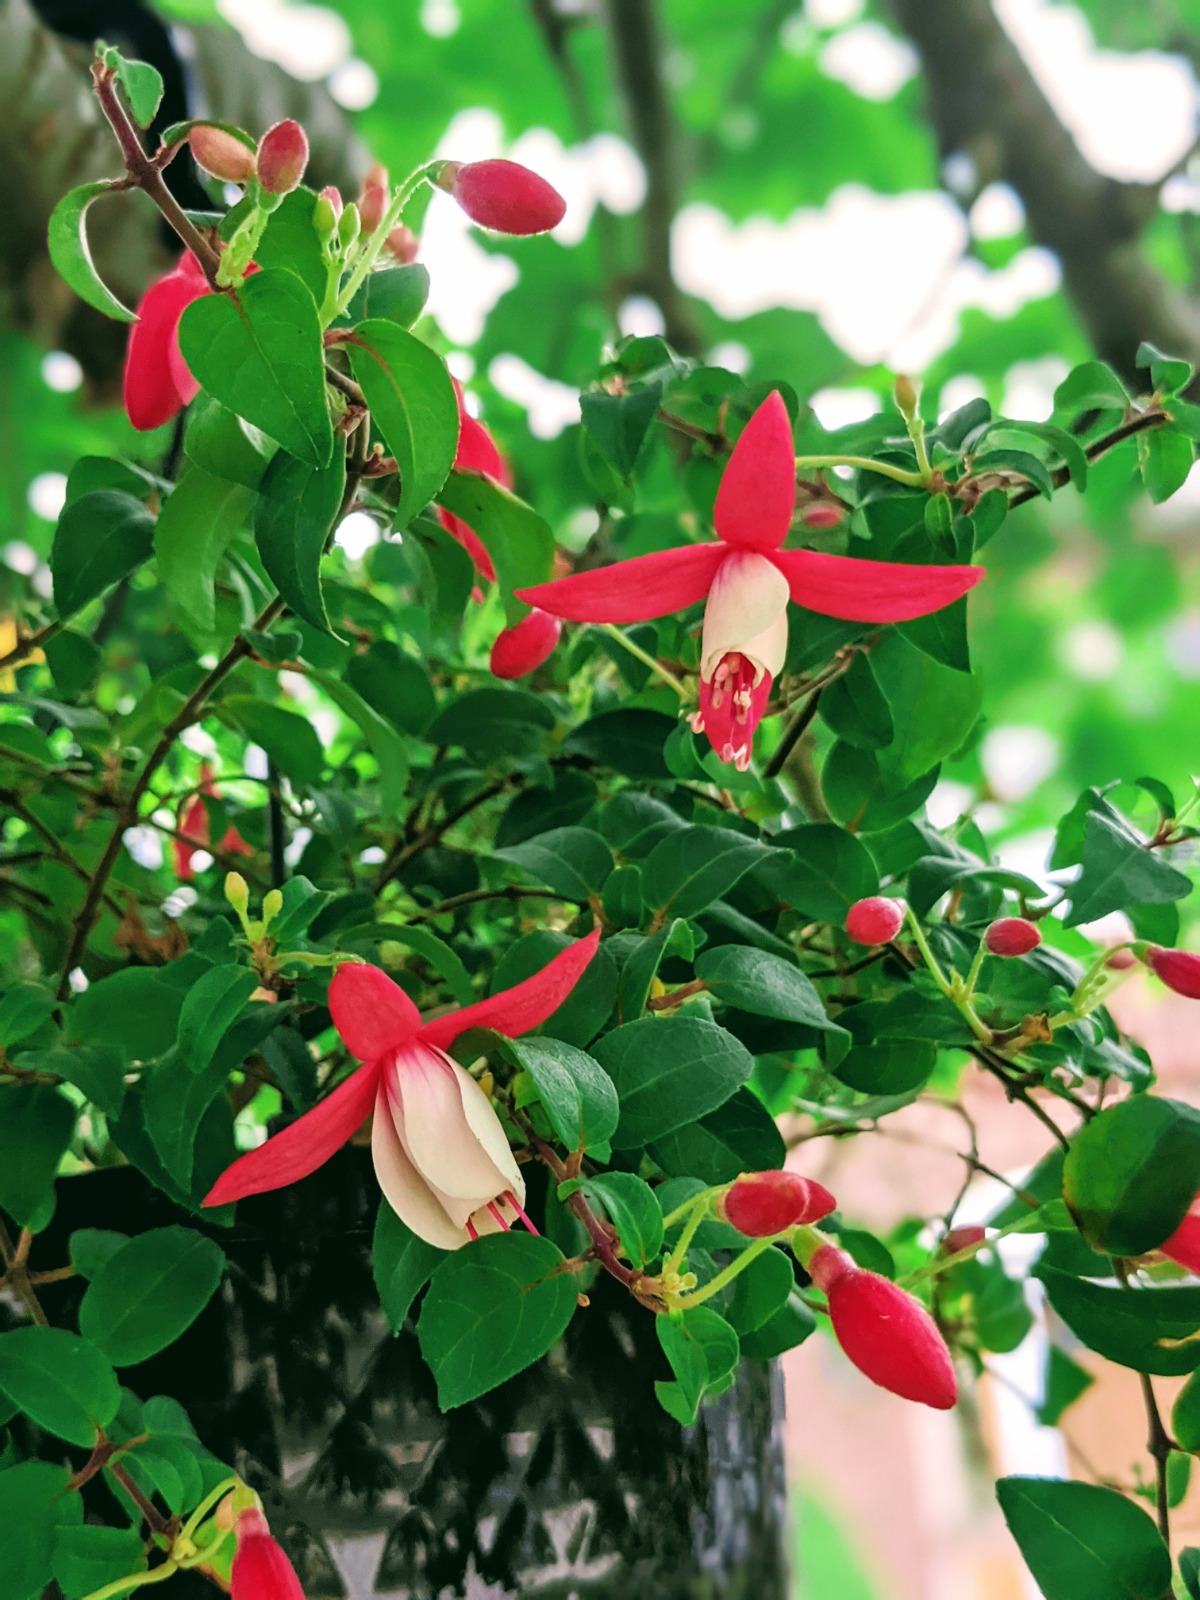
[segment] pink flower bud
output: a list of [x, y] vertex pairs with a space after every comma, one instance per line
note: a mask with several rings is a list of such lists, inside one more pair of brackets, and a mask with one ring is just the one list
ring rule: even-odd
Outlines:
[[721, 1218], [747, 1237], [770, 1237], [796, 1226], [815, 1223], [836, 1209], [835, 1197], [820, 1184], [788, 1170], [741, 1174], [718, 1199], [715, 1209]]
[[820, 1247], [807, 1269], [826, 1297], [835, 1336], [847, 1357], [872, 1382], [894, 1394], [942, 1410], [951, 1408], [957, 1400], [957, 1384], [952, 1359], [941, 1334], [931, 1316], [918, 1301], [884, 1277], [858, 1268], [849, 1255], [833, 1246]]
[[231, 1600], [305, 1600], [301, 1584], [288, 1557], [271, 1534], [265, 1518], [259, 1510], [246, 1510], [237, 1515], [235, 1529], [237, 1546], [232, 1565], [231, 1580]]
[[522, 165], [505, 159], [491, 159], [467, 164], [445, 162], [434, 182], [452, 195], [471, 220], [482, 226], [510, 235], [525, 236], [547, 232], [561, 222], [566, 210], [566, 201], [546, 180]]
[[1200, 1275], [1200, 1210], [1194, 1201], [1192, 1210], [1185, 1216], [1178, 1229], [1159, 1247], [1162, 1253], [1194, 1274]]
[[328, 202], [332, 210], [335, 219], [340, 218], [343, 210], [344, 204], [340, 191], [336, 186], [330, 185], [319, 190], [319, 198]]
[[1112, 951], [1104, 965], [1110, 970], [1117, 971], [1128, 970], [1137, 964], [1136, 958], [1128, 948], [1121, 946]]
[[376, 162], [366, 175], [358, 201], [361, 229], [363, 235], [372, 233], [378, 228], [388, 208], [390, 193], [387, 168]]
[[538, 609], [534, 609], [518, 623], [501, 631], [492, 647], [489, 664], [492, 675], [507, 680], [521, 678], [533, 672], [548, 659], [556, 647], [562, 630], [562, 620]]
[[1022, 917], [1007, 917], [994, 920], [984, 933], [984, 946], [990, 954], [1002, 957], [1015, 957], [1024, 955], [1038, 947], [1042, 941], [1041, 932], [1034, 923]]
[[802, 521], [807, 528], [814, 530], [828, 530], [837, 526], [842, 522], [844, 513], [840, 507], [827, 503], [814, 503], [807, 506], [802, 513]]
[[309, 145], [304, 129], [294, 119], [285, 119], [269, 129], [260, 142], [257, 168], [259, 181], [265, 193], [279, 195], [290, 193], [298, 187], [303, 178], [309, 160]]
[[902, 901], [881, 896], [873, 896], [856, 901], [848, 910], [845, 921], [845, 929], [852, 941], [865, 945], [877, 945], [889, 943], [896, 937], [904, 923], [905, 907]]
[[982, 1226], [960, 1226], [949, 1230], [942, 1240], [942, 1249], [946, 1255], [952, 1255], [969, 1248], [982, 1245], [986, 1240], [986, 1229]]
[[192, 153], [199, 166], [214, 177], [222, 181], [242, 185], [255, 176], [256, 158], [254, 150], [223, 129], [207, 124], [201, 124], [189, 130], [188, 139]]
[[1200, 999], [1200, 956], [1191, 952], [1151, 945], [1137, 951], [1141, 958], [1168, 988], [1187, 998]]
[[419, 255], [420, 242], [416, 234], [406, 224], [398, 224], [388, 234], [384, 247], [399, 263], [406, 265], [414, 263]]

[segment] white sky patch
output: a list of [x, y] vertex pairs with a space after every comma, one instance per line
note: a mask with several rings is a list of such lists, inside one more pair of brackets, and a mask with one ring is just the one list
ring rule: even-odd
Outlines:
[[868, 388], [828, 388], [817, 391], [810, 398], [809, 403], [821, 426], [828, 431], [834, 431], [849, 424], [865, 420], [881, 409], [880, 397]]
[[64, 351], [51, 351], [42, 359], [41, 372], [43, 380], [50, 389], [56, 392], [65, 393], [71, 392], [79, 388], [83, 379], [83, 370], [76, 358]]
[[338, 526], [335, 535], [335, 543], [342, 548], [352, 560], [360, 560], [370, 548], [377, 544], [382, 536], [381, 531], [374, 517], [363, 511], [355, 511], [346, 516]]
[[1061, 635], [1058, 644], [1058, 652], [1063, 663], [1074, 676], [1086, 682], [1103, 682], [1111, 679], [1120, 671], [1124, 657], [1124, 645], [1120, 632], [1109, 622], [1099, 618], [1074, 624]]
[[978, 377], [972, 374], [960, 374], [952, 377], [942, 387], [939, 398], [939, 421], [975, 399], [982, 397], [985, 393], [984, 387]]
[[711, 364], [741, 375], [748, 371], [752, 363], [752, 354], [748, 347], [738, 341], [728, 340], [718, 344], [710, 351], [708, 359]]
[[251, 778], [266, 780], [269, 772], [269, 762], [266, 752], [261, 747], [251, 744], [246, 747], [243, 759], [243, 767], [246, 774]]
[[642, 337], [660, 335], [665, 331], [665, 321], [660, 307], [648, 296], [638, 295], [626, 299], [617, 310], [617, 323], [621, 334]]
[[1011, 367], [1006, 375], [1001, 414], [1007, 417], [1036, 421], [1046, 420], [1052, 412], [1054, 391], [1070, 371], [1070, 364], [1058, 356], [1049, 355], [1032, 361], [1018, 362]]
[[861, 14], [864, 8], [864, 0], [806, 0], [803, 9], [803, 19], [813, 26], [822, 29], [829, 29], [843, 27], [855, 21]]
[[971, 207], [968, 219], [972, 237], [981, 241], [1010, 238], [1020, 232], [1025, 222], [1024, 206], [1017, 192], [1009, 184], [996, 182], [988, 185], [980, 193]]
[[996, 848], [996, 856], [999, 864], [1008, 869], [1022, 874], [1041, 884], [1045, 892], [1049, 893], [1057, 878], [1048, 874], [1047, 865], [1055, 840], [1055, 829], [1048, 828], [1021, 835], [999, 843]]
[[379, 82], [377, 73], [367, 62], [357, 57], [352, 57], [336, 67], [329, 79], [328, 88], [333, 98], [347, 110], [360, 111], [372, 105], [378, 96]]
[[1200, 610], [1191, 610], [1173, 620], [1166, 629], [1164, 641], [1167, 655], [1178, 675], [1190, 682], [1200, 678]]
[[969, 808], [975, 793], [969, 786], [952, 779], [941, 778], [926, 801], [926, 814], [930, 822], [935, 828], [944, 829], [951, 827]]
[[461, 15], [456, 0], [422, 0], [420, 12], [420, 23], [425, 32], [435, 38], [445, 38], [455, 34], [461, 22]]
[[1154, 181], [1184, 157], [1195, 141], [1198, 106], [1197, 82], [1189, 64], [1181, 57], [1150, 50], [1121, 54], [1097, 47], [1088, 21], [1077, 7], [1051, 3], [1047, 0], [995, 0], [996, 12], [1025, 59], [1038, 84], [1076, 140], [1084, 156], [1098, 170], [1113, 177], [1133, 181]]
[[1018, 801], [1031, 793], [1054, 772], [1061, 759], [1059, 740], [1039, 726], [1014, 724], [991, 728], [983, 738], [980, 749], [981, 764], [991, 792], [1003, 801]]
[[162, 836], [150, 825], [141, 825], [126, 830], [123, 836], [123, 841], [126, 849], [137, 865], [148, 870], [156, 870], [162, 866], [164, 856]]
[[47, 472], [38, 475], [30, 483], [27, 492], [27, 501], [30, 508], [36, 515], [47, 521], [56, 521], [65, 503], [67, 479], [61, 472]]
[[312, 81], [326, 77], [350, 57], [352, 44], [349, 26], [337, 13], [323, 6], [290, 4], [285, 0], [218, 0], [218, 8], [225, 19], [238, 29], [249, 48], [259, 56], [275, 62], [299, 79]]
[[579, 421], [579, 393], [576, 389], [540, 374], [519, 356], [509, 353], [496, 356], [489, 365], [488, 376], [498, 392], [526, 410], [531, 433], [538, 439], [555, 439], [568, 426]]
[[873, 100], [890, 100], [919, 69], [919, 59], [913, 46], [876, 21], [866, 21], [836, 34], [821, 51], [820, 68], [825, 75], [843, 83], [861, 97]]
[[0, 548], [0, 561], [11, 570], [24, 576], [30, 576], [38, 569], [40, 559], [36, 551], [29, 545], [21, 541], [12, 541]]
[[182, 732], [179, 737], [179, 742], [191, 752], [203, 758], [214, 758], [217, 753], [217, 745], [211, 734], [198, 725], [193, 725]]

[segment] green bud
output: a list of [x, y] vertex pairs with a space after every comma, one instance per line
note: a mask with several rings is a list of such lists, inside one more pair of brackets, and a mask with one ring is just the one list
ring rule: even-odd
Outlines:
[[226, 876], [224, 886], [225, 899], [236, 912], [244, 922], [248, 906], [249, 889], [244, 877], [236, 871], [230, 871]]
[[338, 218], [331, 200], [322, 194], [316, 200], [313, 212], [313, 226], [320, 240], [324, 243], [331, 239], [337, 230]]
[[920, 388], [911, 377], [901, 374], [896, 377], [893, 388], [893, 397], [898, 409], [907, 418], [912, 418], [916, 412], [919, 400]]
[[262, 907], [264, 929], [269, 926], [271, 922], [280, 912], [283, 906], [283, 898], [281, 892], [277, 889], [272, 889], [264, 896]]
[[360, 230], [360, 214], [356, 203], [351, 202], [346, 205], [338, 222], [338, 241], [343, 249], [349, 248], [358, 237]]

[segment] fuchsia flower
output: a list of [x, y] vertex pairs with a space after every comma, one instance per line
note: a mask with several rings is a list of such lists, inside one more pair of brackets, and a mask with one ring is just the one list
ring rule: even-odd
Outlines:
[[[196, 875], [192, 857], [198, 852], [211, 850], [209, 817], [202, 795], [220, 798], [211, 767], [205, 763], [201, 767], [201, 792], [192, 796], [185, 807], [179, 822], [178, 835], [173, 841], [174, 866], [177, 878], [181, 883], [192, 881]], [[230, 825], [217, 848], [222, 854], [253, 855], [253, 849], [242, 837], [235, 826]]]
[[237, 1545], [231, 1572], [231, 1600], [305, 1600], [304, 1592], [290, 1560], [270, 1532], [269, 1526], [261, 1511], [250, 1509], [239, 1513], [234, 1526]]
[[817, 1222], [835, 1210], [837, 1202], [832, 1194], [821, 1184], [788, 1170], [742, 1173], [718, 1199], [715, 1208], [721, 1218], [747, 1237], [771, 1237], [794, 1227]]
[[1200, 1195], [1198, 1195], [1178, 1228], [1159, 1248], [1162, 1253], [1194, 1274], [1200, 1276]]
[[807, 1266], [814, 1283], [826, 1296], [835, 1338], [850, 1361], [874, 1383], [898, 1396], [940, 1409], [950, 1409], [957, 1400], [957, 1383], [951, 1355], [933, 1318], [916, 1299], [882, 1276], [859, 1268], [847, 1253], [831, 1245], [820, 1247]]
[[905, 917], [905, 905], [903, 901], [883, 896], [872, 896], [857, 901], [849, 907], [845, 920], [845, 931], [854, 942], [869, 946], [887, 944], [894, 940], [903, 926]]
[[527, 236], [546, 232], [561, 222], [566, 211], [566, 201], [544, 178], [520, 164], [510, 160], [497, 158], [464, 164], [452, 161], [444, 162], [433, 182], [451, 195], [470, 219], [479, 225], [512, 236]]
[[540, 1025], [563, 1003], [593, 958], [600, 936], [599, 929], [568, 947], [531, 978], [502, 993], [423, 1023], [410, 997], [380, 969], [360, 963], [340, 966], [330, 986], [329, 1005], [334, 1025], [350, 1052], [364, 1063], [326, 1099], [264, 1144], [233, 1162], [203, 1202], [210, 1207], [294, 1183], [313, 1172], [351, 1138], [373, 1108], [372, 1151], [376, 1174], [387, 1201], [412, 1231], [438, 1248], [455, 1249], [484, 1233], [506, 1230], [524, 1213], [525, 1184], [496, 1113], [478, 1084], [445, 1053], [448, 1046], [471, 1028], [486, 1028], [514, 1038]]
[[1168, 988], [1186, 998], [1200, 999], [1200, 955], [1187, 951], [1151, 945], [1135, 946], [1134, 952], [1158, 977]]
[[[459, 409], [460, 429], [458, 445], [454, 462], [454, 470], [475, 472], [489, 477], [506, 488], [511, 487], [512, 477], [508, 465], [486, 426], [466, 410], [462, 386], [457, 379], [452, 379]], [[480, 577], [487, 582], [495, 582], [495, 569], [488, 551], [473, 529], [461, 519], [439, 506], [436, 512], [442, 527], [466, 549]]]
[[562, 621], [536, 608], [531, 611], [517, 624], [503, 629], [495, 640], [490, 655], [489, 664], [492, 675], [505, 680], [518, 679], [533, 672], [548, 659], [556, 647], [561, 633]]
[[1019, 917], [1005, 917], [993, 921], [984, 933], [984, 944], [990, 954], [1002, 957], [1012, 957], [1026, 955], [1041, 944], [1042, 938], [1039, 928], [1027, 919]]
[[706, 600], [700, 667], [700, 710], [693, 720], [694, 730], [706, 732], [719, 757], [743, 770], [749, 765], [753, 736], [787, 652], [787, 599], [816, 612], [852, 621], [883, 623], [909, 620], [944, 607], [964, 595], [982, 577], [982, 569], [969, 566], [916, 566], [836, 556], [803, 549], [783, 550], [795, 507], [795, 456], [790, 423], [783, 399], [776, 390], [756, 410], [735, 446], [720, 483], [713, 515], [718, 541], [658, 552], [520, 591], [518, 597], [569, 621], [624, 624], [656, 619]]
[[209, 284], [198, 261], [189, 250], [182, 255], [176, 267], [150, 285], [137, 308], [138, 321], [132, 326], [126, 352], [123, 383], [124, 405], [132, 425], [141, 432], [154, 429], [173, 419], [198, 393], [200, 387], [187, 368], [179, 348], [178, 325], [184, 311], [192, 301], [209, 292]]

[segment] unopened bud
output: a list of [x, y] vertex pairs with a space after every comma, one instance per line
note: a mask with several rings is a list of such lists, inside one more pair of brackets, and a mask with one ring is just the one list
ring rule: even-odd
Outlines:
[[387, 168], [376, 162], [366, 175], [358, 201], [361, 224], [361, 230], [364, 235], [374, 233], [381, 223], [388, 208], [390, 196], [388, 172]]
[[905, 920], [905, 904], [901, 901], [881, 896], [873, 896], [859, 900], [850, 906], [845, 919], [845, 929], [851, 940], [864, 945], [879, 945], [889, 943], [897, 936]]
[[313, 216], [314, 228], [322, 242], [326, 242], [334, 236], [343, 208], [342, 196], [335, 186], [328, 186], [321, 190], [314, 205]]
[[344, 250], [349, 248], [356, 240], [360, 232], [361, 221], [357, 203], [351, 202], [344, 209], [338, 222], [337, 234], [339, 246]]
[[194, 158], [202, 169], [221, 181], [243, 185], [255, 176], [256, 166], [255, 149], [224, 129], [208, 124], [201, 124], [189, 130], [188, 141]]
[[1171, 990], [1187, 998], [1200, 999], [1200, 956], [1191, 952], [1151, 945], [1134, 946], [1134, 952], [1159, 978]]
[[1019, 917], [999, 918], [991, 923], [984, 934], [984, 946], [991, 955], [1002, 957], [1018, 957], [1026, 954], [1037, 948], [1043, 940], [1039, 927], [1027, 919]]
[[384, 248], [401, 264], [406, 265], [414, 263], [419, 253], [420, 242], [416, 234], [406, 224], [397, 224], [387, 235]]
[[965, 1225], [950, 1229], [943, 1238], [941, 1248], [946, 1255], [953, 1255], [965, 1250], [981, 1246], [987, 1241], [986, 1229], [982, 1226], [969, 1226]]
[[279, 996], [276, 992], [260, 985], [251, 994], [249, 998], [253, 1002], [272, 1004], [278, 1003]]
[[829, 503], [818, 502], [806, 506], [802, 514], [802, 519], [805, 526], [813, 531], [826, 531], [841, 524], [845, 512], [839, 507]]
[[464, 164], [445, 162], [433, 181], [450, 193], [468, 216], [479, 225], [513, 236], [526, 236], [546, 232], [561, 222], [566, 210], [566, 201], [546, 180], [522, 165], [505, 159], [493, 159]]
[[260, 1510], [246, 1510], [238, 1515], [235, 1526], [237, 1545], [231, 1568], [231, 1600], [304, 1600], [303, 1590], [290, 1560], [270, 1532], [269, 1525]]
[[911, 418], [916, 412], [919, 400], [919, 388], [912, 378], [901, 373], [895, 379], [893, 389], [893, 397], [897, 407], [905, 418]]
[[1108, 957], [1105, 965], [1109, 970], [1118, 971], [1125, 971], [1137, 965], [1137, 960], [1132, 951], [1124, 946], [1118, 946]]
[[818, 1288], [825, 1294], [833, 1330], [841, 1348], [854, 1365], [874, 1383], [898, 1396], [944, 1410], [953, 1406], [957, 1398], [957, 1382], [950, 1353], [933, 1318], [918, 1301], [883, 1276], [858, 1268], [847, 1252], [825, 1245], [812, 1258], [807, 1268]]
[[230, 906], [244, 919], [247, 911], [249, 898], [249, 889], [246, 881], [242, 875], [234, 870], [226, 874], [224, 886], [225, 897]]
[[1194, 1274], [1200, 1275], [1200, 1211], [1197, 1198], [1191, 1209], [1175, 1232], [1159, 1247], [1163, 1254]]
[[257, 168], [259, 183], [266, 194], [281, 195], [290, 193], [299, 186], [306, 170], [309, 157], [309, 145], [304, 129], [293, 119], [286, 119], [271, 127], [260, 141]]
[[836, 1199], [822, 1184], [786, 1170], [741, 1174], [718, 1198], [714, 1208], [719, 1217], [748, 1238], [771, 1237], [792, 1228], [817, 1222], [836, 1209]]
[[557, 646], [562, 630], [562, 620], [539, 609], [534, 609], [516, 625], [503, 629], [494, 642], [490, 655], [489, 665], [493, 675], [504, 680], [518, 679], [533, 672], [547, 660]]
[[283, 897], [281, 891], [277, 889], [270, 889], [263, 898], [262, 907], [262, 915], [264, 926], [268, 926], [273, 919], [279, 914], [283, 907]]

